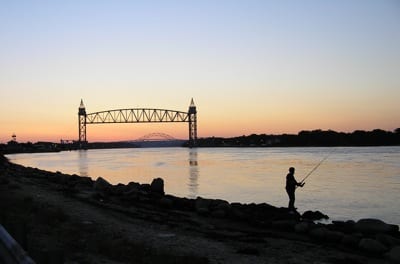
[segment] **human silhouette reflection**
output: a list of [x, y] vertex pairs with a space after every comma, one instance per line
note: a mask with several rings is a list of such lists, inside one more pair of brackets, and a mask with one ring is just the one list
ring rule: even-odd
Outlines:
[[199, 171], [198, 162], [197, 149], [194, 148], [189, 150], [189, 181], [188, 185], [189, 189], [189, 193], [188, 197], [193, 199], [197, 197], [198, 191], [198, 183]]
[[83, 176], [87, 177], [88, 175], [88, 167], [87, 154], [87, 150], [78, 150], [79, 156], [79, 170], [80, 176]]

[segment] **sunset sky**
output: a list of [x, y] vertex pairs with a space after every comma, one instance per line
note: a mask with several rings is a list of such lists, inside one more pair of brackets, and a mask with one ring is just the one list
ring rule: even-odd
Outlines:
[[[113, 109], [145, 107], [187, 111], [192, 97], [198, 108], [198, 137], [219, 136], [225, 137], [264, 133], [268, 134], [297, 133], [302, 130], [327, 129], [346, 132], [379, 128], [392, 131], [400, 125], [400, 0], [369, 0], [327, 1], [321, 0], [289, 1], [256, 0], [242, 1], [229, 0], [207, 1], [112, 1], [92, 0], [48, 1], [2, 1], [0, 8], [0, 144], [10, 140], [14, 132], [19, 142], [53, 141], [57, 142], [61, 139], [78, 139], [78, 105], [83, 98], [87, 113]], [[152, 132], [163, 132], [178, 138], [188, 138], [188, 128], [186, 123], [153, 124], [87, 125], [88, 141], [135, 139]]]

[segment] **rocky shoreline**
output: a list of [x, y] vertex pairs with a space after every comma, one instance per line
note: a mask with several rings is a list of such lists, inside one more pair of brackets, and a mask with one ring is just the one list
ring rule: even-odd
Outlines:
[[9, 163], [6, 158], [0, 155], [0, 222], [37, 263], [221, 263], [400, 263], [400, 234], [398, 226], [385, 223], [377, 219], [362, 219], [358, 221], [334, 221], [329, 224], [315, 223], [315, 220], [328, 217], [319, 211], [309, 211], [302, 214], [290, 212], [285, 208], [278, 208], [268, 204], [250, 204], [230, 203], [224, 200], [200, 198], [192, 199], [176, 197], [164, 193], [164, 184], [161, 178], [155, 179], [149, 184], [135, 183], [112, 185], [102, 178], [94, 180], [88, 177], [50, 172]]

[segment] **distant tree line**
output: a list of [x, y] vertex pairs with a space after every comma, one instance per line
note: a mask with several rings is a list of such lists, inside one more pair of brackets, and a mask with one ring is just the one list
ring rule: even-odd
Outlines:
[[24, 143], [20, 143], [14, 140], [13, 140], [11, 141], [10, 141], [6, 144], [0, 144], [0, 153], [6, 154], [17, 153], [24, 153], [45, 152], [53, 152], [60, 151], [58, 144], [50, 142], [40, 142], [34, 143], [30, 142]]
[[271, 147], [320, 146], [389, 146], [400, 145], [400, 128], [396, 128], [393, 132], [379, 129], [368, 131], [357, 130], [351, 133], [339, 132], [331, 130], [323, 130], [301, 131], [297, 134], [268, 135], [266, 134], [253, 134], [246, 136], [234, 137], [230, 138], [214, 137], [204, 138], [198, 139], [198, 146], [201, 147]]
[[[33, 142], [22, 143], [12, 140], [5, 144], [0, 144], [0, 154], [26, 153], [51, 152], [55, 152], [71, 150], [77, 150], [83, 148], [79, 143], [75, 141], [67, 144], [61, 143], [45, 142], [41, 142], [31, 143]], [[128, 148], [139, 147], [133, 143], [127, 142], [95, 142], [93, 143], [88, 143], [84, 145], [83, 149], [100, 149], [123, 148]]]

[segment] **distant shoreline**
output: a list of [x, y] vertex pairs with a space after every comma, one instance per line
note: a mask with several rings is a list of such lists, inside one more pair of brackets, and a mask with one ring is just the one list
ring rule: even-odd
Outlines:
[[[370, 131], [365, 131], [357, 130], [351, 133], [338, 132], [330, 130], [325, 131], [321, 130], [305, 131], [300, 131], [297, 135], [293, 134], [270, 135], [264, 134], [253, 134], [246, 136], [232, 137], [228, 138], [220, 137], [215, 137], [199, 138], [196, 143], [196, 147], [359, 147], [400, 146], [400, 127], [393, 132], [377, 129]], [[27, 153], [54, 152], [70, 150], [89, 149], [137, 148], [141, 147], [140, 143], [132, 141], [106, 142], [87, 142], [83, 144], [76, 141], [65, 143], [43, 142], [29, 143], [21, 143], [12, 140], [5, 144], [0, 144], [0, 153], [6, 154]], [[173, 143], [169, 141], [157, 141], [146, 145], [150, 147], [189, 147], [188, 142], [182, 141], [177, 141]]]

